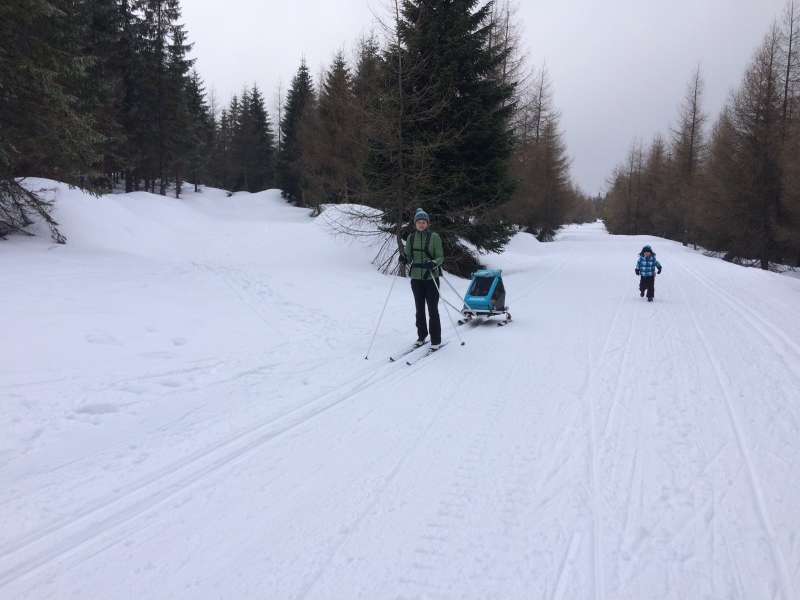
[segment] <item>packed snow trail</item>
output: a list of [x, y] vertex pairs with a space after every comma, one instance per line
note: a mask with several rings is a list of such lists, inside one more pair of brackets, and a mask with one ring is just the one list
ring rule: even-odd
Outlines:
[[[72, 244], [55, 248], [44, 240], [14, 239], [0, 247], [0, 278], [18, 283], [0, 296], [0, 310], [10, 316], [0, 375], [4, 420], [0, 451], [2, 528], [0, 532], [0, 596], [12, 598], [582, 598], [796, 598], [800, 592], [800, 440], [800, 344], [800, 280], [730, 265], [663, 239], [609, 236], [599, 224], [568, 228], [550, 245], [520, 234], [488, 266], [502, 269], [514, 324], [503, 329], [480, 319], [457, 329], [463, 340], [410, 366], [385, 359], [414, 337], [411, 290], [397, 282], [368, 361], [363, 358], [391, 281], [373, 271], [368, 249], [338, 244], [305, 211], [286, 205], [275, 192], [226, 198], [211, 191], [176, 202], [141, 193], [99, 200], [64, 190], [57, 216]], [[652, 244], [663, 266], [652, 305], [639, 297], [634, 259], [644, 243]], [[457, 340], [449, 320], [442, 314], [445, 340]], [[464, 290], [468, 282], [451, 277], [454, 287]]]

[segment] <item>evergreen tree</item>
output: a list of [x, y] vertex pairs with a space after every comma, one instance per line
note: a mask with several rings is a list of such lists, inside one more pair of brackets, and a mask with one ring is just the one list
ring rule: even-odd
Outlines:
[[[159, 192], [165, 196], [169, 177], [174, 174], [176, 179], [189, 141], [187, 132], [189, 124], [187, 101], [187, 86], [188, 74], [194, 61], [185, 57], [192, 45], [185, 42], [186, 34], [182, 25], [177, 22], [180, 17], [178, 0], [142, 0], [143, 24], [142, 65], [144, 69], [143, 92], [140, 107], [152, 120], [148, 122], [143, 137], [143, 153], [146, 159], [144, 166], [154, 189], [156, 179], [159, 183]], [[176, 193], [180, 184], [176, 180]]]
[[232, 107], [231, 114], [233, 118], [233, 133], [230, 162], [232, 166], [233, 183], [232, 191], [248, 191], [252, 166], [249, 157], [250, 152], [253, 142], [254, 129], [251, 111], [251, 104], [250, 91], [245, 88], [237, 105]]
[[249, 162], [251, 173], [249, 191], [256, 192], [271, 188], [274, 184], [275, 156], [274, 135], [271, 122], [264, 98], [258, 87], [254, 85], [250, 93], [250, 106], [252, 143]]
[[268, 113], [260, 89], [255, 85], [250, 89], [244, 89], [240, 98], [234, 94], [228, 107], [222, 111], [213, 136], [214, 142], [212, 154], [212, 180], [217, 185], [231, 191], [243, 191], [256, 192], [268, 189], [274, 185], [274, 138]]
[[199, 185], [205, 182], [207, 177], [206, 172], [209, 165], [209, 156], [213, 145], [214, 133], [214, 127], [213, 118], [205, 98], [203, 83], [197, 71], [193, 69], [189, 78], [187, 88], [187, 108], [190, 120], [190, 144], [186, 156], [186, 163], [187, 171], [195, 186], [195, 191], [199, 191]]
[[482, 252], [500, 251], [512, 234], [511, 225], [491, 219], [491, 213], [510, 199], [514, 186], [507, 172], [507, 162], [513, 148], [513, 138], [509, 123], [514, 107], [510, 102], [514, 89], [513, 82], [502, 83], [493, 76], [507, 56], [507, 50], [489, 43], [492, 27], [490, 16], [491, 3], [478, 7], [478, 0], [404, 0], [398, 25], [399, 40], [405, 51], [407, 65], [404, 85], [408, 111], [419, 117], [404, 134], [411, 143], [434, 149], [432, 155], [431, 176], [419, 179], [419, 195], [428, 211], [436, 216], [435, 224], [457, 269], [460, 262], [467, 270], [474, 265], [470, 252], [461, 240], [465, 240]]
[[101, 157], [100, 148], [104, 138], [94, 129], [94, 119], [79, 98], [85, 70], [94, 60], [80, 54], [81, 41], [77, 35], [66, 2], [48, 2], [44, 0], [4, 0], [0, 5], [0, 235], [8, 231], [23, 231], [37, 214], [49, 224], [54, 241], [65, 242], [50, 214], [51, 203], [41, 195], [23, 186], [17, 178], [31, 175], [47, 177], [90, 190], [99, 173], [95, 168]]
[[119, 7], [120, 23], [121, 27], [118, 44], [118, 56], [120, 63], [121, 89], [121, 99], [118, 118], [122, 129], [123, 135], [120, 165], [123, 170], [126, 193], [139, 189], [139, 184], [144, 173], [143, 166], [145, 159], [145, 140], [148, 132], [143, 101], [145, 90], [146, 70], [144, 66], [144, 23], [133, 6], [134, 0], [120, 0]]
[[113, 186], [126, 159], [126, 140], [121, 123], [121, 113], [124, 96], [123, 72], [126, 55], [122, 46], [123, 16], [119, 0], [84, 0], [70, 3], [70, 17], [74, 31], [79, 37], [80, 55], [92, 57], [92, 62], [86, 68], [79, 93], [79, 98], [86, 111], [93, 115], [96, 129], [104, 138], [101, 148], [103, 155], [102, 164], [97, 167], [105, 175], [97, 184], [108, 190]]
[[[213, 144], [209, 169], [209, 177], [212, 185], [229, 190], [233, 190], [232, 171], [230, 164], [234, 124], [235, 119], [231, 117], [229, 108], [223, 108], [218, 119], [215, 124], [214, 129]], [[239, 100], [234, 96], [231, 103]]]
[[350, 71], [346, 64], [343, 52], [339, 51], [335, 56], [332, 64], [321, 86], [318, 112], [322, 121], [323, 139], [323, 146], [329, 158], [330, 183], [325, 195], [326, 202], [348, 202], [357, 183], [359, 151], [357, 145], [359, 138], [358, 114], [355, 95], [352, 90], [352, 80]]
[[304, 120], [301, 131], [301, 162], [304, 180], [308, 183], [307, 201], [318, 209], [322, 203], [335, 203], [348, 202], [358, 189], [360, 126], [356, 98], [352, 90], [351, 74], [341, 51], [334, 56], [333, 63], [323, 77], [320, 88], [318, 108]]
[[381, 48], [375, 32], [361, 37], [356, 43], [356, 58], [354, 72], [351, 83], [352, 91], [359, 106], [363, 111], [370, 103], [372, 98], [376, 95], [379, 88], [379, 78], [382, 66]]
[[276, 178], [278, 186], [281, 190], [282, 195], [290, 201], [305, 205], [302, 175], [300, 164], [301, 145], [299, 138], [300, 125], [314, 107], [314, 86], [304, 58], [290, 85], [287, 95], [283, 117], [280, 124], [281, 134], [281, 146], [278, 158]]
[[[477, 1], [457, 2], [449, 0], [396, 1], [390, 42], [377, 62], [368, 42], [360, 45], [354, 89], [364, 116], [361, 129], [363, 165], [360, 193], [363, 203], [382, 210], [381, 228], [391, 233], [399, 251], [410, 228], [409, 221], [416, 206], [423, 206], [433, 215], [433, 225], [443, 238], [448, 268], [465, 275], [480, 265], [474, 252], [499, 251], [511, 236], [511, 224], [497, 220], [494, 210], [507, 202], [514, 187], [506, 170], [513, 142], [509, 121], [513, 108], [511, 101], [513, 85], [500, 82], [494, 77], [505, 55], [502, 49], [489, 43], [491, 29], [489, 5], [475, 11]], [[371, 67], [378, 67], [373, 78]]]
[[183, 25], [172, 22], [170, 29], [170, 37], [168, 71], [166, 86], [165, 106], [166, 112], [167, 159], [171, 172], [174, 173], [175, 197], [179, 197], [183, 174], [186, 168], [187, 162], [200, 142], [195, 135], [194, 126], [189, 107], [191, 83], [190, 72], [195, 61], [186, 57], [193, 44], [186, 43], [187, 35]]

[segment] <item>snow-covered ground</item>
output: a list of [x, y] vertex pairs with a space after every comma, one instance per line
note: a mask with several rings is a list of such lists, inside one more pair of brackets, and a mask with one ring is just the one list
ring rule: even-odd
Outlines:
[[[306, 211], [287, 205], [276, 191], [227, 198], [223, 192], [187, 193], [179, 200], [138, 193], [97, 199], [63, 188], [54, 214], [70, 243], [59, 247], [43, 236], [0, 241], [0, 516], [0, 597], [10, 599], [298, 598], [695, 599], [797, 599], [800, 585], [800, 279], [729, 265], [667, 240], [609, 236], [599, 224], [567, 228], [549, 245], [519, 234], [503, 254], [486, 257], [489, 266], [503, 270], [513, 322], [502, 329], [489, 322], [453, 328], [443, 312], [444, 338], [457, 342], [411, 366], [387, 358], [415, 338], [412, 297], [406, 280], [396, 280], [371, 350], [364, 360], [393, 279], [373, 270], [370, 250], [334, 239]], [[652, 305], [639, 298], [633, 264], [643, 243], [651, 243], [664, 267]], [[461, 294], [468, 282], [449, 277]]]

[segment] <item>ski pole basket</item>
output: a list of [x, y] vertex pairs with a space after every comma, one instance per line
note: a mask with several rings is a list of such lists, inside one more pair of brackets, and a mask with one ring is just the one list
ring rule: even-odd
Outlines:
[[502, 270], [479, 270], [472, 274], [472, 279], [464, 300], [464, 306], [461, 313], [470, 318], [477, 316], [492, 316], [507, 313], [508, 308], [505, 304], [506, 294], [502, 279]]

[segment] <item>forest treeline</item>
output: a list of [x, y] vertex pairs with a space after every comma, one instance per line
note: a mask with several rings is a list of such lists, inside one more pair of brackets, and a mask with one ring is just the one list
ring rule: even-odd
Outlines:
[[690, 77], [683, 100], [666, 135], [657, 134], [649, 144], [634, 140], [624, 161], [614, 170], [602, 213], [609, 232], [620, 234], [648, 234], [676, 240], [738, 263], [768, 269], [785, 265], [800, 266], [800, 1], [790, 0], [783, 14], [776, 19], [754, 53], [738, 85], [732, 90], [720, 115], [712, 123], [703, 109], [703, 76], [700, 66]]
[[350, 57], [339, 51], [315, 82], [303, 60], [272, 116], [257, 85], [244, 89], [221, 108], [195, 71], [177, 0], [4, 0], [0, 8], [0, 233], [24, 230], [37, 215], [50, 223], [55, 240], [63, 241], [44, 196], [20, 184], [21, 176], [52, 178], [100, 194], [115, 188], [178, 194], [183, 182], [254, 192], [278, 186], [289, 201], [318, 210], [327, 203], [346, 203], [379, 209], [381, 230], [389, 233], [399, 248], [415, 208], [424, 205], [444, 239], [450, 265], [461, 273], [478, 266], [480, 253], [498, 251], [518, 228], [548, 240], [564, 222], [596, 219], [595, 204], [571, 182], [569, 159], [546, 71], [531, 69], [521, 48], [522, 31], [511, 1], [406, 0], [394, 3], [371, 33], [354, 42]]
[[371, 32], [354, 41], [349, 53], [337, 52], [314, 80], [303, 59], [271, 115], [261, 89], [252, 84], [221, 106], [196, 72], [178, 0], [4, 0], [0, 5], [0, 234], [25, 231], [37, 217], [49, 223], [55, 240], [65, 241], [50, 215], [51, 199], [21, 183], [21, 177], [38, 176], [57, 180], [100, 194], [116, 189], [178, 195], [185, 181], [237, 192], [280, 188], [286, 200], [318, 212], [330, 202], [365, 207], [343, 231], [354, 236], [377, 229], [392, 235], [381, 253], [384, 268], [402, 245], [415, 207], [425, 207], [443, 238], [449, 267], [459, 274], [475, 270], [483, 253], [500, 251], [515, 231], [526, 231], [547, 242], [564, 223], [591, 221], [602, 215], [611, 233], [658, 235], [696, 245], [741, 262], [796, 264], [800, 256], [798, 200], [800, 128], [798, 121], [797, 0], [789, 0], [785, 17], [774, 25], [716, 123], [710, 127], [702, 106], [702, 72], [693, 75], [675, 125], [645, 148], [639, 140], [610, 179], [607, 195], [591, 198], [575, 186], [570, 175], [570, 161], [547, 69], [531, 67], [523, 45], [524, 34], [511, 0], [399, 0], [389, 5]]

